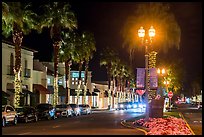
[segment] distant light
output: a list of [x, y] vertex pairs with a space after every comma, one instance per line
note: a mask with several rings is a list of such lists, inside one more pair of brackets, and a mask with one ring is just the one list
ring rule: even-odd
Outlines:
[[141, 28], [138, 30], [138, 35], [140, 38], [144, 38], [145, 34], [145, 29], [144, 31], [143, 27], [139, 27]]
[[155, 36], [155, 30], [152, 25], [149, 30], [149, 37], [151, 37], [151, 38]]

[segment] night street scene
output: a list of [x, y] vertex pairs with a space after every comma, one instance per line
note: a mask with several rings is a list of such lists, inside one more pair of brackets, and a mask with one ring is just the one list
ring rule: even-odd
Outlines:
[[2, 2], [2, 101], [2, 135], [202, 135], [202, 2], [107, 2], [79, 1], [69, 0], [65, 2], [53, 2], [49, 1], [35, 2]]

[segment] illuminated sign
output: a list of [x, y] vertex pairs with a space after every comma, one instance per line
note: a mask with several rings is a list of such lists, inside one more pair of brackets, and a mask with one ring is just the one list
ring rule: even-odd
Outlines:
[[137, 74], [136, 87], [139, 88], [144, 88], [145, 86], [145, 68], [137, 68]]
[[[72, 72], [72, 78], [79, 78], [79, 72]], [[81, 78], [84, 78], [85, 77], [84, 72], [81, 72]]]

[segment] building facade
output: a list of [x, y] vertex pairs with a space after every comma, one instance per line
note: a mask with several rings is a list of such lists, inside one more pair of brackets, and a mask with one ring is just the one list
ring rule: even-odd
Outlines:
[[[13, 44], [9, 42], [4, 42], [3, 40], [2, 45], [2, 92], [6, 92], [8, 95], [8, 97], [5, 103], [5, 104], [9, 104], [14, 105], [14, 91], [15, 93], [14, 84], [14, 76], [15, 56], [15, 48]], [[33, 69], [33, 61], [34, 53], [37, 51], [28, 48], [22, 47], [21, 52], [21, 76], [21, 80], [22, 84], [21, 89], [22, 89], [21, 100], [20, 105], [30, 105], [30, 100], [33, 94], [32, 95], [33, 84], [32, 86], [33, 81], [32, 77], [33, 77], [32, 73]]]

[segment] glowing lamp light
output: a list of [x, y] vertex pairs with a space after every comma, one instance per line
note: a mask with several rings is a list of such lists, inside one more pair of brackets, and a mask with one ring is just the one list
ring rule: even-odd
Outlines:
[[140, 38], [144, 38], [145, 34], [145, 29], [144, 31], [143, 27], [139, 27], [141, 28], [138, 30], [138, 35]]
[[155, 35], [155, 30], [152, 25], [149, 30], [149, 37], [154, 37]]
[[157, 73], [160, 74], [160, 69], [158, 67]]
[[165, 74], [165, 69], [163, 67], [162, 72], [162, 74]]
[[164, 81], [164, 84], [167, 85], [169, 84], [169, 81]]

